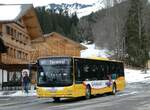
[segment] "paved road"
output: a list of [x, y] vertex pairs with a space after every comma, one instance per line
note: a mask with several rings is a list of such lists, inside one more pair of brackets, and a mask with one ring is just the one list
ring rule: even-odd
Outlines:
[[0, 98], [0, 110], [150, 110], [150, 88], [149, 84], [141, 83], [135, 83], [131, 84], [128, 84], [126, 89], [122, 92], [116, 93], [118, 94], [114, 96], [112, 95], [108, 95], [98, 96], [93, 98], [89, 100], [85, 100], [81, 98], [75, 99], [65, 99], [63, 100], [59, 103], [55, 103], [51, 100], [53, 99], [41, 99], [34, 97], [6, 97]]

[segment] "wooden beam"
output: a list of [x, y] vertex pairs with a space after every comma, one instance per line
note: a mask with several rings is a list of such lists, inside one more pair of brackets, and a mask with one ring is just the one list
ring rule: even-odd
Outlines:
[[23, 18], [24, 20], [28, 20], [34, 18], [34, 16], [24, 16]]
[[36, 26], [26, 26], [26, 28], [31, 29], [39, 28]]

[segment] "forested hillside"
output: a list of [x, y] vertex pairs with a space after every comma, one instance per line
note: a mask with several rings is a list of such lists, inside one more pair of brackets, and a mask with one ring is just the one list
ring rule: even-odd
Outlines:
[[149, 0], [127, 0], [120, 3], [115, 3], [113, 7], [109, 7], [101, 10], [88, 16], [82, 18], [80, 21], [81, 30], [84, 29], [83, 36], [89, 37], [86, 34], [90, 35], [89, 38], [94, 40], [95, 43], [97, 47], [102, 48], [107, 48], [114, 51], [115, 55], [113, 58], [118, 59], [124, 60], [128, 64], [133, 66], [144, 67], [146, 63], [149, 58], [148, 54], [150, 50], [150, 21], [150, 5], [148, 1]]
[[79, 19], [77, 17], [76, 13], [75, 13], [70, 16], [69, 16], [67, 11], [61, 10], [58, 11], [60, 12], [56, 12], [53, 10], [47, 9], [44, 7], [37, 7], [36, 10], [37, 14], [41, 27], [43, 31], [43, 34], [47, 34], [48, 33], [54, 32], [54, 31], [59, 33], [76, 41], [81, 42], [82, 40], [83, 39], [79, 36], [79, 32], [78, 25]]

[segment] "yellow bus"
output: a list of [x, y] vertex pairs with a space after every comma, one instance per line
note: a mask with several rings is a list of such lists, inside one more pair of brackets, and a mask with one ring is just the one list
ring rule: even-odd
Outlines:
[[64, 98], [79, 97], [84, 96], [88, 99], [93, 95], [106, 93], [110, 92], [114, 94], [118, 91], [122, 90], [126, 87], [125, 86], [124, 67], [122, 62], [113, 61], [102, 59], [90, 59], [86, 58], [68, 57], [49, 57], [45, 58], [42, 58], [38, 59], [38, 64], [37, 85], [37, 95], [42, 98], [49, 97], [54, 99], [54, 101], [58, 101], [61, 99], [59, 98]]

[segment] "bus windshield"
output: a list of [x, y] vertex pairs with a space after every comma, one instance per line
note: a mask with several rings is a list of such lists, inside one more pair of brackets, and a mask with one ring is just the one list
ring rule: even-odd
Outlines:
[[72, 72], [71, 59], [57, 59], [59, 58], [55, 59], [54, 58], [52, 59], [46, 59], [39, 61], [38, 68], [38, 81], [37, 85], [40, 86], [45, 87], [43, 86], [48, 87], [60, 87], [72, 85], [73, 81], [71, 80], [73, 79]]

